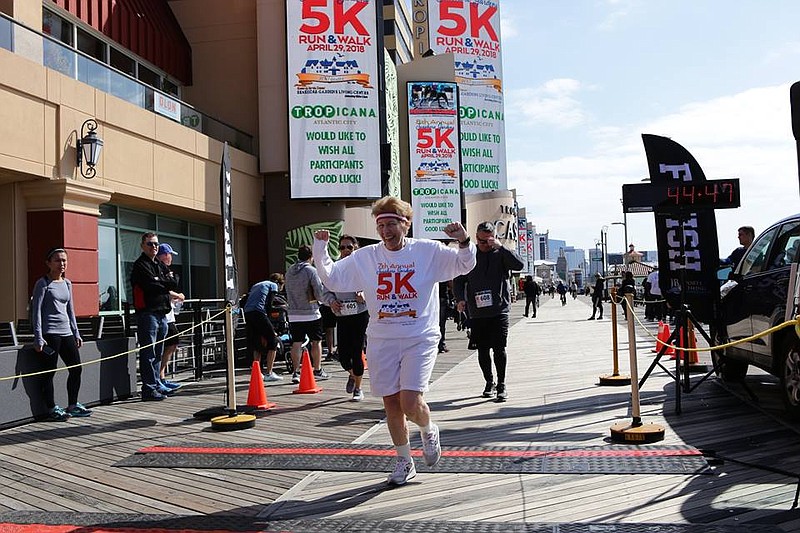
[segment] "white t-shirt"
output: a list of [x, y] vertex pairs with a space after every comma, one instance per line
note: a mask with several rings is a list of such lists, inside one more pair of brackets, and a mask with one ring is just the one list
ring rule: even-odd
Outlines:
[[658, 270], [652, 272], [648, 275], [647, 279], [651, 284], [650, 293], [655, 296], [661, 296], [662, 294], [659, 284], [659, 279]]
[[318, 273], [324, 285], [331, 291], [363, 291], [370, 317], [367, 333], [369, 337], [388, 339], [439, 335], [439, 309], [438, 283], [470, 272], [476, 264], [476, 247], [471, 243], [467, 248], [452, 248], [434, 240], [406, 238], [404, 247], [397, 251], [390, 251], [381, 243], [357, 249], [349, 256], [334, 263], [327, 252], [327, 242], [314, 239], [313, 251], [318, 267]]

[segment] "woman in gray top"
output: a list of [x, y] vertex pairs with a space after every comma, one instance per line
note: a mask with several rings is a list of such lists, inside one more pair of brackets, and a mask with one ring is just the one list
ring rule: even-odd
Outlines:
[[[31, 317], [34, 336], [34, 347], [37, 353], [41, 355], [43, 370], [51, 370], [42, 375], [42, 394], [51, 420], [63, 421], [72, 416], [83, 417], [91, 415], [91, 411], [77, 401], [81, 382], [81, 372], [79, 348], [82, 344], [75, 317], [72, 294], [72, 283], [64, 277], [67, 265], [67, 252], [62, 248], [54, 248], [47, 253], [46, 264], [49, 272], [37, 280], [34, 288], [31, 306]], [[66, 411], [56, 404], [54, 397], [53, 379], [59, 355], [69, 369], [67, 381], [68, 405]]]

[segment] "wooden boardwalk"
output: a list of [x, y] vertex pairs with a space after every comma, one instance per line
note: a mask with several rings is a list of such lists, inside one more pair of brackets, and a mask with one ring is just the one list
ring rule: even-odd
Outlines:
[[[683, 524], [774, 526], [784, 531], [800, 531], [800, 513], [791, 509], [799, 479], [758, 468], [758, 465], [800, 474], [799, 425], [784, 418], [772, 378], [752, 370], [747, 382], [760, 400], [752, 403], [739, 386], [728, 387], [713, 378], [682, 399], [683, 415], [674, 415], [674, 383], [658, 370], [642, 389], [642, 420], [665, 427], [664, 445], [690, 445], [729, 458], [710, 475], [632, 474], [460, 474], [422, 473], [405, 488], [385, 490], [385, 473], [368, 473], [169, 468], [120, 468], [112, 465], [145, 446], [205, 442], [263, 445], [300, 442], [389, 443], [379, 399], [369, 397], [362, 403], [351, 402], [343, 390], [347, 375], [334, 363], [325, 364], [333, 378], [317, 383], [325, 389], [317, 395], [294, 395], [288, 381], [267, 386], [269, 398], [279, 407], [257, 421], [256, 428], [235, 432], [214, 432], [208, 423], [191, 418], [195, 411], [224, 404], [224, 380], [220, 377], [186, 385], [178, 395], [163, 402], [125, 402], [96, 407], [93, 417], [60, 423], [36, 423], [0, 431], [0, 524], [24, 513], [65, 512], [86, 517], [85, 513], [187, 517], [193, 515], [250, 517], [255, 520], [322, 519], [530, 523]], [[448, 342], [452, 352], [440, 356], [428, 397], [445, 446], [558, 446], [590, 447], [607, 445], [612, 423], [630, 420], [629, 388], [597, 386], [597, 377], [611, 372], [611, 320], [586, 322], [591, 306], [582, 297], [563, 306], [545, 297], [537, 319], [522, 319], [512, 326], [509, 344], [509, 402], [499, 404], [479, 398], [483, 383], [474, 353], [469, 352], [465, 335], [450, 328]], [[641, 373], [652, 358], [652, 344], [639, 329], [638, 357]], [[628, 370], [627, 335], [620, 321], [620, 361], [624, 374]], [[249, 376], [244, 372], [237, 376], [240, 404], [245, 400]], [[514, 304], [514, 317], [521, 319], [522, 305]], [[420, 446], [415, 431], [411, 446]]]

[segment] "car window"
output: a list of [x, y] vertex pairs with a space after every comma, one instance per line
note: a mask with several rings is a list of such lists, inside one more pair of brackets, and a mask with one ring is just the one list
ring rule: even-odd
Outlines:
[[765, 268], [766, 264], [766, 255], [769, 251], [769, 248], [777, 232], [778, 228], [773, 228], [762, 235], [755, 241], [741, 262], [739, 268], [739, 273], [744, 275], [762, 272]]
[[789, 265], [794, 261], [798, 261], [798, 248], [800, 248], [800, 221], [793, 221], [783, 225], [780, 230], [772, 248], [771, 258], [769, 264], [769, 268], [780, 268]]

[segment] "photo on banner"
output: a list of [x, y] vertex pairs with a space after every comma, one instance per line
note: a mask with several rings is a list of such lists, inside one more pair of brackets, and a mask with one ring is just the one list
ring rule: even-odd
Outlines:
[[453, 221], [461, 221], [462, 198], [460, 168], [458, 99], [458, 86], [452, 82], [413, 81], [407, 82], [408, 102], [409, 159], [411, 174], [411, 201], [414, 212], [412, 224], [414, 238], [449, 239], [443, 228]]
[[381, 196], [379, 83], [379, 55], [383, 56], [383, 45], [377, 35], [377, 0], [346, 2], [338, 0], [294, 0], [286, 4], [291, 199], [329, 198], [377, 198]]
[[462, 181], [465, 193], [470, 194], [507, 189], [502, 62], [499, 0], [468, 0], [453, 2], [428, 0], [428, 29], [431, 50], [436, 54], [454, 54], [455, 80], [459, 85], [462, 165]]

